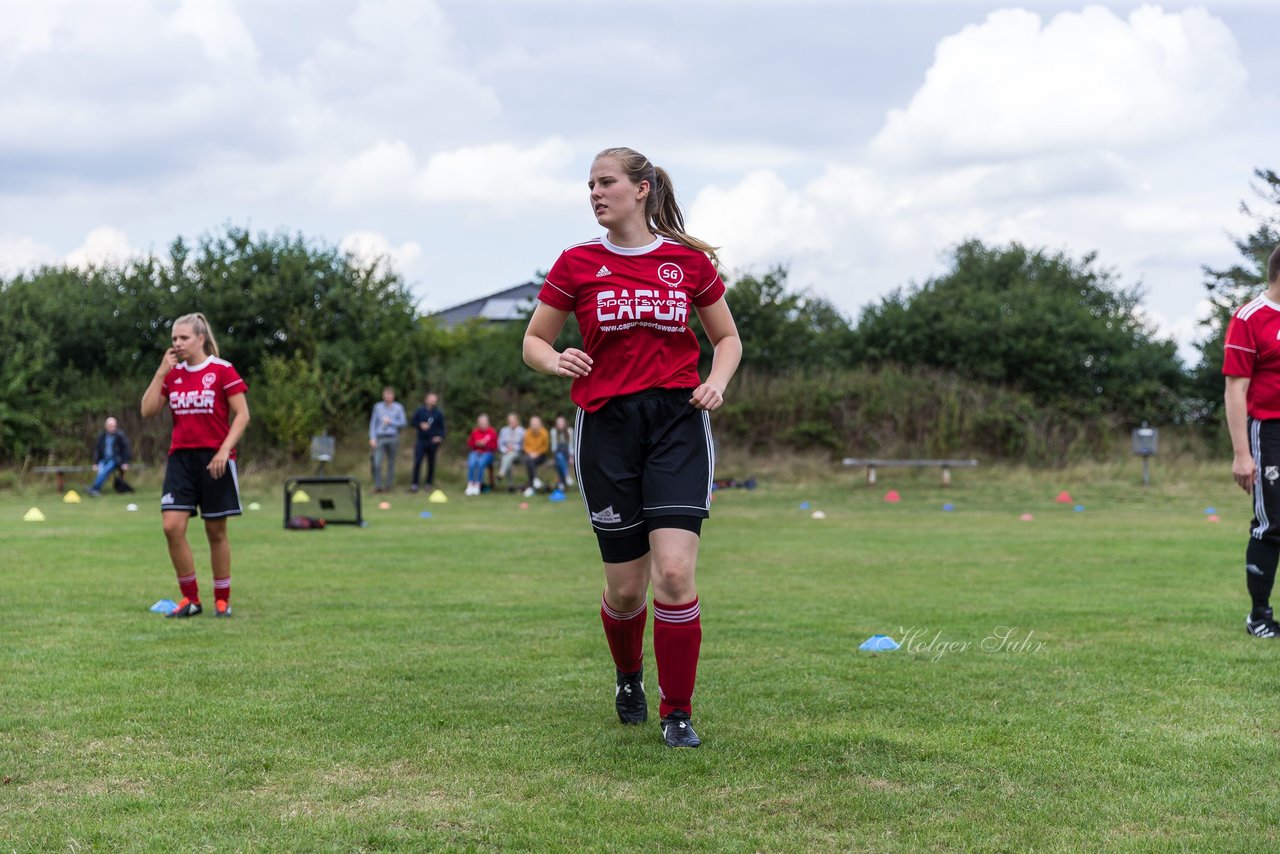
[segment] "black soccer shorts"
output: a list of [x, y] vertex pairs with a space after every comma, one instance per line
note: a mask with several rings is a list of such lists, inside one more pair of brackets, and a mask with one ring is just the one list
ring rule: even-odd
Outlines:
[[221, 478], [214, 479], [206, 469], [216, 452], [212, 449], [180, 449], [174, 451], [167, 460], [161, 503], [161, 511], [184, 511], [193, 516], [200, 512], [207, 520], [242, 514], [235, 460], [229, 460], [226, 471]]
[[[657, 389], [613, 399], [595, 413], [577, 412], [575, 430], [575, 464], [579, 485], [593, 529], [600, 538], [630, 537], [651, 527], [662, 527], [662, 517], [709, 518], [714, 461], [714, 449], [708, 413], [691, 405], [692, 389]], [[674, 527], [688, 527], [673, 521]]]
[[1280, 542], [1280, 420], [1260, 420], [1249, 417], [1248, 426], [1250, 445], [1256, 469], [1253, 493], [1254, 516], [1250, 530], [1252, 538]]

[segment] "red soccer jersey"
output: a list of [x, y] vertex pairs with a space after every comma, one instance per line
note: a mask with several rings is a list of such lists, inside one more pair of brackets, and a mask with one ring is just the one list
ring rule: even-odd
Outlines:
[[[228, 434], [230, 423], [229, 397], [246, 392], [248, 387], [231, 363], [211, 355], [202, 364], [192, 367], [182, 362], [166, 375], [161, 387], [173, 416], [173, 430], [170, 454], [179, 449], [218, 449]], [[229, 457], [235, 458], [234, 447]]]
[[573, 379], [571, 399], [585, 411], [595, 412], [611, 398], [655, 388], [693, 388], [701, 383], [697, 370], [700, 350], [696, 335], [689, 327], [690, 307], [708, 307], [723, 297], [726, 288], [707, 255], [661, 236], [645, 247], [621, 248], [601, 237], [567, 248], [551, 268], [538, 299], [556, 309], [575, 312], [586, 350], [594, 362], [589, 375]]
[[1250, 378], [1247, 396], [1247, 410], [1250, 417], [1261, 420], [1280, 418], [1280, 305], [1262, 294], [1237, 310], [1231, 318], [1227, 329], [1223, 369], [1223, 375]]

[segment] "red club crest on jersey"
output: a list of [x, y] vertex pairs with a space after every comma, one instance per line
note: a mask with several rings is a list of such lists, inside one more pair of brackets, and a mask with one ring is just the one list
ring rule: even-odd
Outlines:
[[206, 390], [212, 387], [216, 381], [216, 375], [212, 373], [206, 373], [202, 378], [201, 382]]

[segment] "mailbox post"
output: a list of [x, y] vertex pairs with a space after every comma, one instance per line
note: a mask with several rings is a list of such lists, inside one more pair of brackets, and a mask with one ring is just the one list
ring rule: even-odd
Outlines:
[[1132, 432], [1132, 453], [1142, 457], [1143, 465], [1143, 486], [1149, 485], [1149, 459], [1158, 453], [1158, 429], [1150, 427], [1148, 422], [1144, 420], [1140, 428], [1135, 428]]
[[334, 456], [336, 443], [335, 438], [326, 433], [319, 436], [313, 436], [311, 442], [311, 460], [318, 462], [316, 476], [323, 475], [326, 463], [331, 462]]

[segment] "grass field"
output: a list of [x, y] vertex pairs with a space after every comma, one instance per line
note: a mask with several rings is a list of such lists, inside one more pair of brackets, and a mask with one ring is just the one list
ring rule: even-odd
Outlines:
[[[599, 558], [578, 503], [487, 496], [435, 505], [401, 493], [363, 529], [283, 532], [278, 487], [262, 477], [244, 490], [266, 508], [233, 521], [235, 619], [166, 620], [146, 609], [159, 598], [178, 598], [150, 485], [133, 514], [117, 496], [71, 506], [39, 488], [0, 496], [0, 850], [177, 850], [208, 851], [519, 850], [909, 851], [930, 850], [1261, 850], [1277, 842], [1278, 644], [1247, 638], [1242, 560], [1248, 505], [1224, 469], [1164, 472], [1144, 491], [1131, 465], [1120, 472], [961, 471], [945, 493], [930, 474], [890, 473], [873, 492], [857, 478], [719, 492], [698, 567], [705, 636], [694, 718], [705, 745], [695, 752], [664, 749], [655, 723], [622, 729], [612, 711], [612, 667], [598, 622]], [[856, 648], [875, 632], [911, 641], [902, 650], [873, 656]], [[212, 594], [199, 525], [192, 528], [205, 598]], [[43, 524], [20, 521], [30, 505], [48, 514]], [[1063, 488], [1085, 512], [1053, 502]], [[897, 506], [880, 500], [889, 487], [903, 492]]]

